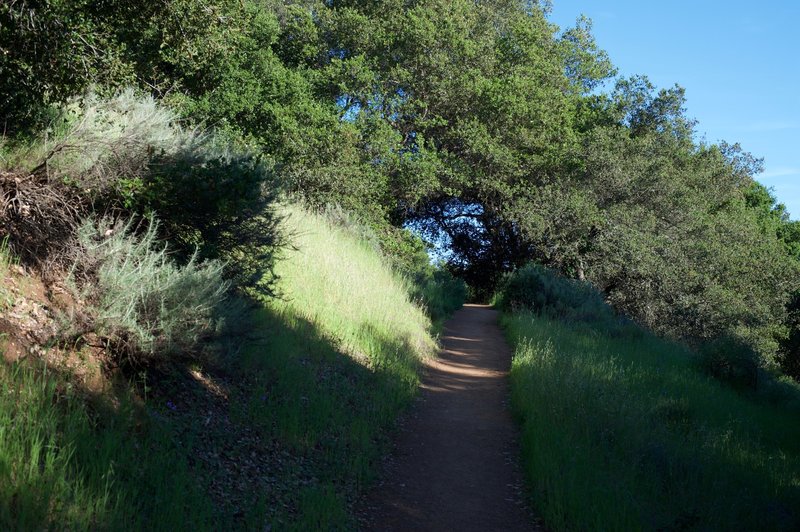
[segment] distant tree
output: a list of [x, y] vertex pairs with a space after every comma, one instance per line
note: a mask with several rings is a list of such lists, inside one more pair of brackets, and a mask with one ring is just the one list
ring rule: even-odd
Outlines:
[[775, 234], [784, 245], [788, 254], [800, 262], [800, 222], [791, 220], [784, 204], [778, 203], [772, 192], [760, 183], [753, 181], [745, 194], [747, 205], [756, 212], [760, 224], [764, 232], [768, 234]]

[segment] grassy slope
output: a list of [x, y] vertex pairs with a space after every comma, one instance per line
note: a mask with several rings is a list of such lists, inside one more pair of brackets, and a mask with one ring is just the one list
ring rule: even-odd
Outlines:
[[188, 475], [185, 459], [176, 450], [168, 429], [152, 421], [142, 424], [141, 417], [133, 414], [132, 402], [124, 399], [113, 411], [87, 407], [84, 396], [74, 390], [68, 378], [39, 367], [10, 367], [0, 364], [0, 521], [3, 529], [20, 530], [59, 529], [191, 529], [209, 522], [211, 514], [202, 494]]
[[421, 359], [432, 354], [436, 345], [430, 335], [430, 323], [420, 308], [409, 300], [407, 285], [388, 270], [382, 258], [369, 246], [317, 216], [292, 207], [287, 221], [296, 249], [287, 251], [276, 267], [282, 298], [267, 302], [261, 314], [261, 325], [269, 336], [265, 345], [248, 351], [243, 358], [244, 371], [255, 379], [249, 397], [243, 398], [244, 411], [253, 426], [293, 447], [293, 453], [309, 458], [308, 481], [293, 504], [299, 528], [339, 525], [343, 528], [349, 526], [344, 510], [348, 499], [372, 477], [374, 464], [382, 449], [379, 436], [414, 395], [418, 382], [416, 369]]
[[800, 528], [800, 409], [787, 403], [771, 404], [760, 398], [747, 397], [701, 374], [689, 353], [674, 344], [653, 337], [633, 327], [615, 337], [585, 325], [570, 325], [523, 313], [504, 316], [504, 325], [516, 349], [512, 372], [513, 405], [523, 425], [523, 451], [525, 467], [533, 487], [534, 505], [553, 530], [667, 530], [690, 529], [787, 530]]
[[[107, 397], [93, 397], [77, 388], [72, 377], [41, 362], [6, 364], [0, 352], [0, 529], [29, 530], [49, 528], [79, 529], [139, 529], [193, 527], [200, 526], [211, 517], [203, 496], [189, 477], [185, 459], [176, 450], [169, 431], [158, 419], [145, 416], [128, 390], [115, 390]], [[0, 242], [0, 313], [10, 307], [11, 292], [5, 292], [4, 281], [13, 262], [4, 243]], [[186, 508], [196, 508], [190, 515]]]
[[[373, 476], [375, 463], [383, 450], [383, 431], [416, 393], [418, 361], [434, 352], [429, 321], [419, 307], [409, 300], [407, 286], [390, 271], [375, 251], [344, 230], [331, 227], [323, 218], [290, 207], [290, 219], [296, 250], [288, 250], [277, 265], [283, 298], [265, 302], [255, 320], [265, 339], [250, 346], [216, 375], [230, 384], [230, 398], [225, 401], [209, 396], [207, 390], [182, 377], [153, 378], [144, 408], [125, 390], [116, 390], [114, 398], [89, 398], [66, 376], [35, 364], [31, 367], [0, 367], [0, 528], [210, 529], [263, 528], [266, 519], [276, 529], [349, 529], [354, 525], [347, 504]], [[226, 474], [231, 482], [217, 484], [238, 492], [230, 505], [197, 489]], [[208, 424], [207, 407], [223, 422]], [[214, 368], [192, 368], [214, 377]], [[262, 469], [242, 467], [257, 462], [267, 464]], [[212, 456], [225, 455], [221, 462]]]

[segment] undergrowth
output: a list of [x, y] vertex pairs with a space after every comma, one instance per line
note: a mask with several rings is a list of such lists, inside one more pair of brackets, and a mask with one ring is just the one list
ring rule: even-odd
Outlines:
[[165, 245], [157, 241], [157, 222], [149, 223], [139, 236], [133, 233], [133, 221], [124, 222], [102, 219], [87, 221], [79, 228], [75, 246], [76, 257], [71, 274], [78, 297], [86, 303], [84, 328], [100, 335], [112, 345], [116, 355], [127, 362], [148, 363], [178, 355], [196, 355], [222, 325], [219, 311], [228, 296], [230, 283], [223, 278], [224, 264], [218, 261], [198, 262], [194, 256], [185, 265], [176, 264], [169, 255]]
[[414, 282], [412, 292], [419, 300], [434, 324], [438, 327], [458, 309], [462, 306], [467, 297], [467, 287], [464, 281], [455, 277], [449, 272], [438, 266], [422, 273]]
[[[634, 324], [616, 319], [611, 311], [584, 313], [585, 308], [602, 308], [594, 304], [566, 305], [552, 302], [505, 314], [501, 320], [515, 349], [511, 375], [513, 408], [522, 425], [523, 463], [532, 488], [533, 504], [551, 530], [788, 530], [800, 528], [800, 466], [800, 390], [787, 379], [773, 379], [760, 383], [757, 389], [742, 385], [738, 369], [733, 380], [715, 378], [703, 369], [710, 355], [699, 356], [681, 345], [658, 338]], [[736, 368], [737, 356], [729, 342], [714, 343], [713, 355], [725, 362], [725, 368]], [[557, 293], [577, 294], [566, 280], [561, 287], [531, 294], [540, 302]]]
[[0, 365], [0, 528], [7, 530], [93, 530], [190, 529], [209, 525], [213, 517], [202, 493], [188, 475], [185, 459], [176, 450], [169, 431], [156, 417], [137, 412], [130, 395], [122, 392], [116, 405], [100, 398], [90, 401], [72, 385], [70, 378], [38, 364]]
[[431, 320], [436, 329], [440, 328], [445, 320], [463, 305], [467, 297], [467, 286], [465, 282], [448, 271], [444, 263], [432, 264], [425, 242], [417, 235], [406, 229], [396, 229], [390, 237], [380, 238], [373, 229], [337, 205], [328, 205], [319, 212], [332, 226], [339, 228], [360, 241], [362, 245], [385, 257], [385, 263], [403, 278], [412, 299], [420, 305]]

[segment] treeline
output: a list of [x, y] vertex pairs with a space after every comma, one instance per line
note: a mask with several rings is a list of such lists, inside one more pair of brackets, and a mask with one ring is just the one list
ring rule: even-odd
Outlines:
[[[618, 78], [609, 57], [595, 44], [588, 19], [562, 31], [547, 21], [547, 2], [514, 0], [334, 1], [171, 0], [164, 2], [102, 2], [50, 0], [5, 3], [0, 9], [0, 110], [10, 136], [26, 135], [51, 123], [53, 107], [92, 87], [103, 95], [131, 85], [164, 101], [190, 123], [213, 129], [248, 148], [270, 170], [253, 181], [206, 185], [212, 203], [219, 190], [238, 191], [219, 210], [240, 225], [253, 218], [240, 212], [254, 182], [286, 188], [316, 206], [335, 203], [369, 223], [383, 249], [400, 264], [423, 264], [423, 244], [402, 227], [414, 227], [433, 241], [447, 243], [449, 270], [469, 282], [476, 297], [487, 297], [503, 273], [533, 260], [594, 284], [615, 307], [656, 332], [699, 343], [728, 336], [759, 351], [763, 363], [798, 375], [798, 261], [800, 229], [764, 187], [753, 181], [761, 163], [735, 144], [699, 142], [680, 87], [657, 90], [644, 77]], [[146, 184], [133, 202], [141, 208], [177, 213], [195, 193], [193, 179], [166, 195]], [[209, 258], [218, 246], [199, 231], [189, 243], [208, 242]], [[158, 186], [174, 186], [164, 177]]]

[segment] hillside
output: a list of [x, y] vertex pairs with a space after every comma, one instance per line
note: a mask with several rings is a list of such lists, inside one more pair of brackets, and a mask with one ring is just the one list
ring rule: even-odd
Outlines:
[[[88, 347], [75, 351], [58, 344], [32, 350], [43, 353], [0, 368], [0, 419], [7, 430], [0, 432], [0, 454], [4, 462], [0, 523], [25, 529], [46, 527], [150, 529], [154, 526], [176, 529], [213, 529], [271, 524], [279, 528], [349, 527], [347, 505], [372, 478], [384, 445], [383, 435], [416, 392], [418, 363], [432, 354], [431, 322], [409, 296], [410, 284], [395, 274], [375, 248], [348, 229], [298, 207], [284, 207], [281, 211], [292, 245], [276, 263], [278, 298], [266, 300], [246, 325], [258, 333], [235, 351], [207, 361], [179, 358], [140, 374], [108, 364], [113, 353]], [[37, 285], [35, 277], [5, 273], [3, 287]], [[100, 365], [104, 371], [91, 382], [70, 364], [75, 358], [84, 366]], [[25, 340], [19, 328], [5, 337], [4, 345]], [[57, 304], [44, 298], [39, 303], [57, 314]], [[13, 316], [34, 304], [14, 304]]]

